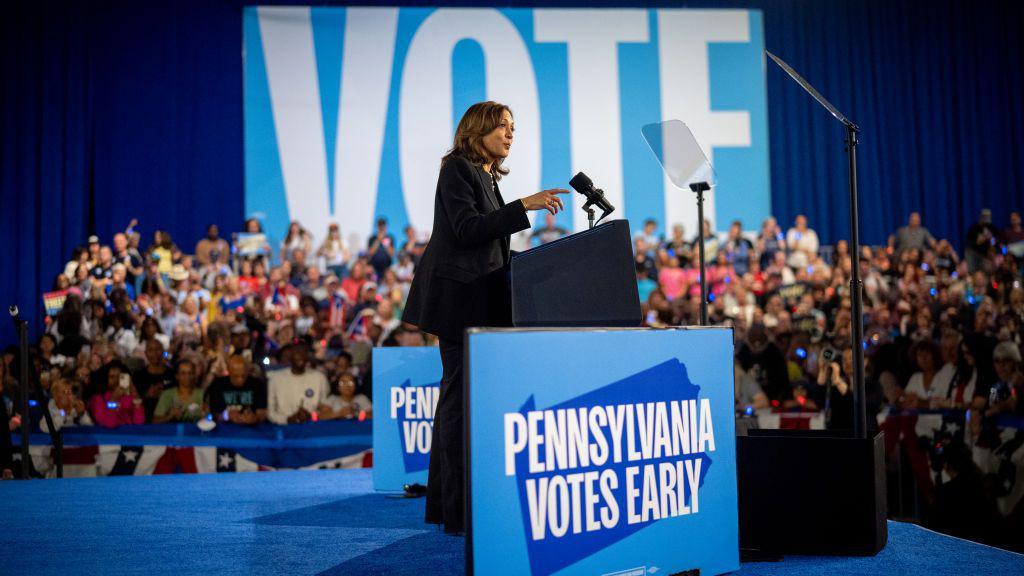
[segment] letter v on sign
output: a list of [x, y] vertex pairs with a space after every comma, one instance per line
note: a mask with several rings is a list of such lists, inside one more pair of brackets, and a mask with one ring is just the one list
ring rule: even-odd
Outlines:
[[371, 229], [381, 160], [394, 53], [398, 11], [394, 8], [349, 8], [346, 12], [343, 55], [334, 165], [334, 206], [330, 206], [328, 188], [328, 166], [320, 102], [320, 90], [310, 9], [259, 7], [258, 12], [274, 121], [290, 219], [299, 221], [315, 234], [322, 234], [330, 221], [338, 221], [343, 231], [367, 236]]

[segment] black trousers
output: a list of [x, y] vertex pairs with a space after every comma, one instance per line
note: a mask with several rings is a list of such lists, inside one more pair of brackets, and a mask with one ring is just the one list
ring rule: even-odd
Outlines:
[[446, 533], [465, 532], [465, 483], [463, 394], [464, 390], [463, 367], [463, 342], [440, 339], [439, 344], [443, 370], [439, 399], [434, 418], [428, 476], [425, 522], [435, 524], [443, 524]]

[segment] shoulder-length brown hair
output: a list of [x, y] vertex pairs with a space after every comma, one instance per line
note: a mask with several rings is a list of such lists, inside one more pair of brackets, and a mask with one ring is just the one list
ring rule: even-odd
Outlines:
[[[482, 165], [491, 160], [483, 155], [482, 139], [501, 124], [504, 111], [508, 111], [511, 116], [512, 110], [506, 105], [491, 101], [485, 101], [470, 106], [464, 114], [457, 127], [452, 147], [442, 158], [442, 164], [453, 156], [459, 156], [475, 164]], [[491, 172], [497, 181], [509, 173], [509, 169], [502, 166], [503, 157], [493, 160]]]

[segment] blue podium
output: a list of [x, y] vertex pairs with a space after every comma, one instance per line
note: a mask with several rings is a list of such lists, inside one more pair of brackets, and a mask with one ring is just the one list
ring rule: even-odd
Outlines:
[[733, 336], [731, 328], [684, 328], [661, 330], [622, 328], [553, 328], [545, 329], [476, 329], [467, 331], [466, 445], [467, 449], [467, 573], [483, 575], [514, 574], [665, 575], [697, 568], [704, 574], [719, 574], [739, 569], [739, 558], [733, 390]]

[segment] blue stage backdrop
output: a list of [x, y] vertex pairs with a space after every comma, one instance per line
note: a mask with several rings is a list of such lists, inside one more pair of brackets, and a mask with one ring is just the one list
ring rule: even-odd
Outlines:
[[[182, 3], [169, 0], [89, 2], [15, 2], [0, 24], [0, 243], [0, 304], [19, 303], [40, 326], [40, 297], [75, 247], [92, 232], [108, 238], [136, 216], [148, 243], [154, 228], [166, 228], [189, 250], [209, 222], [236, 231], [246, 215], [243, 100], [250, 76], [243, 76], [243, 24], [246, 0]], [[954, 1], [792, 0], [711, 0], [699, 3], [601, 2], [602, 7], [760, 10], [764, 46], [790, 62], [863, 129], [859, 154], [863, 240], [878, 244], [914, 210], [921, 210], [927, 227], [961, 245], [963, 232], [982, 206], [991, 206], [1000, 227], [1024, 197], [1024, 61], [1024, 3]], [[772, 211], [787, 226], [798, 212], [807, 214], [825, 243], [849, 235], [841, 127], [776, 68], [766, 67], [768, 151]], [[578, 143], [566, 116], [530, 137], [521, 125], [515, 154], [525, 152], [527, 138], [541, 138], [537, 153], [546, 160], [539, 174], [528, 178], [530, 162], [517, 161], [512, 181], [556, 183], [574, 168], [599, 169], [575, 163], [563, 149]], [[397, 172], [381, 146], [378, 182], [347, 183], [325, 170], [329, 182], [311, 194], [360, 192], [376, 199], [369, 213], [389, 213], [407, 198]], [[344, 65], [316, 71], [332, 85], [320, 110], [324, 145], [315, 152], [337, 169], [347, 161], [337, 130], [345, 111]], [[659, 25], [647, 18], [647, 41], [623, 42], [617, 52], [620, 82], [662, 80], [654, 56]], [[454, 64], [474, 72], [465, 78], [452, 78], [452, 93], [506, 99], [488, 84], [483, 50], [471, 41], [452, 46]], [[401, 110], [396, 90], [403, 81], [396, 66], [416, 27], [397, 18], [386, 102], [371, 100], [366, 105]], [[531, 63], [537, 50], [557, 54], [544, 65], [566, 65], [565, 44], [540, 42], [512, 17], [515, 33], [528, 40]], [[308, 49], [344, 59], [347, 37], [323, 36], [313, 31]], [[657, 106], [644, 104], [592, 121], [599, 126], [628, 126]], [[713, 112], [740, 110], [743, 91], [710, 93]], [[501, 14], [514, 7], [594, 7], [583, 0], [503, 2]], [[570, 111], [566, 87], [537, 84], [555, 100], [538, 99], [539, 105]], [[491, 7], [492, 2], [394, 2], [405, 7]], [[386, 143], [400, 131], [391, 111], [349, 121], [391, 118], [377, 138]], [[713, 45], [708, 58], [723, 57], [744, 49], [742, 42]], [[570, 82], [570, 70], [550, 74], [536, 70], [536, 82]], [[660, 99], [661, 88], [637, 95], [628, 85], [620, 98]], [[328, 11], [327, 26], [344, 26], [344, 13]], [[744, 77], [710, 78], [710, 85], [738, 85]], [[623, 141], [622, 156], [650, 163]], [[1, 324], [0, 343], [14, 341], [9, 322]], [[639, 206], [626, 198], [625, 211], [632, 219]], [[635, 181], [628, 163], [623, 165], [624, 183]], [[413, 21], [433, 12], [410, 10]], [[620, 22], [593, 23], [616, 30]], [[550, 37], [572, 32], [559, 26]], [[442, 86], [423, 97], [436, 98]]]
[[439, 397], [442, 368], [438, 347], [382, 347], [373, 349], [373, 394], [381, 408], [375, 411], [373, 421], [373, 469], [374, 489], [384, 491], [401, 491], [406, 484], [427, 484], [434, 415]]
[[698, 568], [701, 574], [720, 574], [740, 568], [733, 402], [733, 335], [730, 327], [667, 330], [479, 330], [468, 333], [467, 395], [468, 552], [467, 573], [479, 575], [561, 574], [668, 575]]

